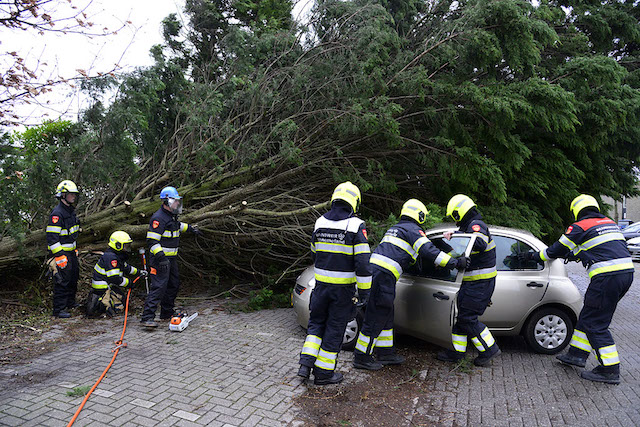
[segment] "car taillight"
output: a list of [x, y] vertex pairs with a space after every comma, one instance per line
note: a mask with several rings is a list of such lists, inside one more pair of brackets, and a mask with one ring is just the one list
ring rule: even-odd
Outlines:
[[295, 294], [301, 295], [306, 289], [307, 288], [299, 284], [296, 284], [294, 290], [297, 293]]

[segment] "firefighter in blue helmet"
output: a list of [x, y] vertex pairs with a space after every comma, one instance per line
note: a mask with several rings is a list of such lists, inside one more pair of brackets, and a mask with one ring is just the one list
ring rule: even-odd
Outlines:
[[121, 231], [115, 231], [109, 238], [108, 248], [103, 254], [95, 265], [92, 277], [92, 290], [87, 300], [86, 310], [87, 316], [95, 316], [103, 313], [112, 316], [123, 308], [122, 298], [126, 291], [132, 287], [132, 280], [124, 275], [134, 276], [139, 274], [144, 277], [148, 274], [146, 270], [140, 270], [128, 264], [132, 240], [128, 233]]
[[[490, 301], [494, 290], [497, 273], [496, 264], [496, 247], [487, 226], [484, 222], [472, 199], [465, 195], [459, 194], [452, 197], [447, 206], [447, 215], [455, 220], [460, 232], [473, 233], [476, 237], [470, 257], [470, 264], [463, 276], [463, 281], [457, 297], [458, 314], [452, 330], [452, 338], [453, 350], [449, 349], [439, 352], [437, 358], [442, 361], [453, 362], [460, 361], [465, 355], [469, 338], [479, 352], [479, 356], [474, 359], [474, 365], [479, 366], [488, 365], [492, 358], [500, 354], [500, 350], [493, 336], [487, 327], [477, 319], [484, 313]], [[449, 233], [444, 237], [450, 237]]]
[[538, 253], [523, 254], [523, 258], [544, 261], [555, 258], [577, 257], [587, 269], [590, 280], [584, 299], [584, 305], [580, 313], [567, 353], [556, 356], [563, 363], [584, 368], [590, 353], [593, 349], [600, 364], [591, 371], [583, 371], [580, 377], [593, 381], [618, 384], [620, 367], [619, 355], [611, 333], [608, 329], [619, 300], [623, 297], [630, 287], [633, 280], [634, 266], [624, 237], [615, 222], [601, 214], [596, 198], [582, 193], [571, 202], [570, 208], [576, 222], [571, 225], [556, 243]]
[[53, 317], [67, 318], [72, 317], [68, 310], [77, 306], [76, 301], [77, 284], [79, 275], [79, 267], [76, 250], [76, 243], [80, 228], [80, 224], [75, 214], [75, 210], [79, 197], [78, 189], [75, 183], [69, 180], [63, 180], [57, 187], [55, 197], [60, 201], [50, 214], [46, 232], [46, 238], [49, 251], [55, 259], [52, 265], [54, 285], [53, 290]]
[[316, 221], [311, 243], [311, 250], [314, 261], [316, 285], [311, 295], [309, 320], [307, 334], [299, 359], [300, 367], [297, 375], [308, 379], [313, 368], [315, 385], [335, 384], [342, 381], [343, 375], [335, 370], [346, 326], [353, 309], [353, 299], [357, 285], [359, 297], [366, 299], [371, 287], [371, 276], [369, 266], [370, 249], [364, 221], [355, 216], [359, 209], [361, 198], [359, 189], [349, 181], [338, 185], [333, 192], [331, 209]]
[[420, 257], [442, 268], [466, 268], [468, 261], [466, 257], [454, 258], [438, 249], [426, 236], [421, 226], [425, 221], [429, 212], [423, 203], [416, 199], [410, 199], [402, 207], [400, 221], [386, 232], [381, 242], [371, 256], [370, 261], [372, 268], [372, 282], [371, 295], [368, 302], [362, 329], [358, 336], [354, 354], [354, 367], [362, 369], [377, 370], [384, 366], [404, 363], [404, 357], [396, 353], [393, 342], [393, 331], [395, 288], [396, 283], [403, 271]]
[[160, 316], [161, 320], [168, 320], [174, 315], [174, 304], [179, 288], [179, 275], [177, 257], [181, 233], [190, 231], [198, 235], [202, 234], [197, 227], [178, 221], [178, 216], [182, 211], [182, 198], [174, 187], [169, 186], [161, 190], [160, 197], [162, 203], [161, 207], [151, 217], [148, 231], [146, 236], [150, 254], [150, 289], [146, 299], [141, 320], [143, 326], [153, 328], [158, 326], [154, 319], [158, 304], [161, 308]]

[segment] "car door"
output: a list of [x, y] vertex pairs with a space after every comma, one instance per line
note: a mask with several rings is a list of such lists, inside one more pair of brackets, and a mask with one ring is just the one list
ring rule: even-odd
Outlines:
[[[451, 330], [455, 316], [455, 300], [462, 281], [462, 271], [437, 268], [431, 263], [425, 260], [419, 260], [416, 264], [401, 276], [396, 285], [396, 289], [394, 326], [400, 332], [406, 333], [443, 346], [449, 346], [451, 342]], [[440, 249], [457, 257], [463, 254], [468, 257], [476, 237], [468, 234], [454, 234], [449, 242], [442, 238], [442, 234], [428, 237]]]
[[541, 265], [534, 261], [521, 262], [518, 258], [518, 254], [525, 252], [538, 252], [539, 248], [533, 246], [519, 237], [492, 231], [492, 237], [496, 245], [496, 263], [498, 272], [495, 289], [491, 299], [491, 304], [479, 320], [493, 330], [509, 329], [517, 325], [530, 310], [535, 305], [543, 298], [549, 283], [549, 270], [548, 263]]

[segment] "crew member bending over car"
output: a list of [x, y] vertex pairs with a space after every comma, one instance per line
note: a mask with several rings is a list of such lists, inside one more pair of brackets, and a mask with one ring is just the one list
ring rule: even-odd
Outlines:
[[[470, 265], [464, 273], [461, 286], [457, 298], [458, 314], [452, 330], [452, 341], [454, 350], [447, 349], [438, 353], [437, 358], [442, 361], [457, 362], [464, 358], [469, 337], [480, 354], [474, 360], [475, 366], [486, 366], [492, 358], [500, 354], [500, 350], [493, 336], [487, 327], [477, 319], [484, 313], [494, 291], [497, 273], [496, 264], [496, 246], [482, 217], [475, 207], [473, 200], [465, 195], [459, 194], [452, 197], [447, 206], [447, 215], [453, 218], [459, 227], [459, 232], [473, 233], [476, 237], [470, 257]], [[453, 233], [445, 233], [445, 238], [449, 239]]]
[[593, 348], [600, 365], [590, 371], [581, 371], [581, 377], [588, 380], [615, 384], [619, 383], [620, 362], [619, 355], [611, 333], [608, 329], [619, 300], [623, 297], [630, 287], [633, 280], [634, 266], [623, 235], [614, 221], [602, 215], [596, 199], [590, 195], [582, 194], [571, 202], [570, 208], [576, 221], [570, 226], [557, 242], [538, 253], [524, 253], [523, 257], [539, 261], [574, 256], [580, 259], [586, 268], [591, 281], [584, 297], [584, 305], [580, 313], [570, 344], [568, 352], [556, 357], [563, 363], [580, 367], [585, 367], [587, 359]]
[[395, 288], [396, 283], [403, 271], [417, 260], [418, 256], [422, 257], [440, 267], [464, 269], [468, 265], [469, 259], [464, 257], [454, 258], [438, 249], [426, 236], [421, 226], [429, 213], [424, 204], [416, 199], [410, 199], [402, 206], [400, 222], [388, 229], [379, 245], [371, 256], [370, 260], [373, 275], [371, 295], [366, 306], [366, 310], [362, 329], [358, 336], [354, 352], [354, 367], [362, 369], [375, 370], [381, 369], [383, 365], [394, 365], [403, 363], [406, 358], [396, 353], [393, 342], [393, 331]]

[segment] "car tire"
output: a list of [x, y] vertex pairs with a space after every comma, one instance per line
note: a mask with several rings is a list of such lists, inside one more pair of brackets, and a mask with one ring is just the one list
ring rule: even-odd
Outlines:
[[358, 310], [355, 317], [349, 320], [345, 333], [343, 340], [342, 346], [342, 350], [349, 351], [354, 350], [357, 339], [363, 323], [363, 316], [362, 311]]
[[555, 307], [546, 307], [535, 311], [528, 319], [523, 330], [524, 337], [527, 344], [534, 352], [544, 354], [552, 355], [560, 352], [569, 344], [573, 331], [574, 326], [571, 318], [562, 309]]

